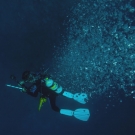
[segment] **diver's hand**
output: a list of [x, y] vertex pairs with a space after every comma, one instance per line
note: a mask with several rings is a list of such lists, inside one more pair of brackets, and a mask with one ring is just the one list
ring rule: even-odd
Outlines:
[[22, 88], [21, 92], [22, 92], [26, 93], [27, 91], [27, 89], [26, 88]]
[[19, 91], [23, 92], [27, 92], [27, 89], [25, 85], [24, 84], [25, 82], [24, 81], [20, 81], [18, 84], [22, 89]]

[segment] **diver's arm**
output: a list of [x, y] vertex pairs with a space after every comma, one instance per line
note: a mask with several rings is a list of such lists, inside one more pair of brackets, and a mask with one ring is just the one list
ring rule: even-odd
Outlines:
[[38, 92], [41, 90], [36, 86], [38, 85], [34, 84], [32, 85], [27, 89], [26, 93], [34, 97], [37, 97], [38, 96]]
[[[21, 81], [17, 84], [24, 89], [21, 90], [21, 92], [24, 92], [28, 94], [29, 95], [34, 96], [32, 97], [37, 97], [38, 95], [38, 90], [35, 90], [35, 92], [31, 92], [32, 87], [29, 87], [29, 88], [25, 86], [25, 82], [23, 81]], [[33, 84], [33, 86], [34, 86], [34, 85]]]

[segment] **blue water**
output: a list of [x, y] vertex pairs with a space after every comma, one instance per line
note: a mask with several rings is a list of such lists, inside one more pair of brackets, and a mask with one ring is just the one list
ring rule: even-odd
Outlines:
[[[0, 0], [0, 7], [0, 70], [1, 76], [0, 107], [0, 131], [2, 135], [25, 135], [45, 135], [43, 134], [52, 135], [124, 135], [134, 135], [135, 131], [134, 127], [135, 123], [135, 70], [135, 21], [134, 17], [135, 13], [135, 3], [126, 1], [110, 0], [77, 0], [73, 1], [51, 0], [39, 0], [19, 1], [15, 0], [11, 1], [7, 0], [8, 1]], [[57, 102], [58, 106], [62, 108], [74, 110], [78, 108], [89, 108], [91, 113], [89, 121], [85, 122], [80, 121], [72, 117], [61, 115], [51, 110], [49, 102], [45, 104], [40, 112], [38, 112], [38, 108], [39, 98], [33, 98], [15, 89], [6, 87], [5, 84], [17, 85], [8, 77], [12, 74], [16, 75], [17, 79], [21, 80], [21, 75], [24, 70], [38, 71], [43, 64], [45, 68], [49, 68], [49, 72], [56, 81], [63, 86], [63, 89], [74, 93], [79, 92], [86, 92], [89, 97], [89, 101], [86, 105], [82, 105], [70, 99], [63, 97], [58, 97]]]

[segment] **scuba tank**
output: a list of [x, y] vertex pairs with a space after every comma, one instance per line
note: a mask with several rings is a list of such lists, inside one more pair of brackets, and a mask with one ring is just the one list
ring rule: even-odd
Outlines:
[[51, 79], [47, 77], [44, 79], [45, 85], [45, 86], [49, 88], [50, 90], [54, 91], [58, 94], [62, 92], [62, 87], [58, 85], [58, 84]]

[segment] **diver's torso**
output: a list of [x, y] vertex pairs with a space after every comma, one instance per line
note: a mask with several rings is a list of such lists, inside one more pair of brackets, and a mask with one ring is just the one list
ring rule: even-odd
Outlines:
[[34, 94], [35, 92], [42, 93], [40, 94], [46, 97], [48, 97], [53, 94], [57, 95], [57, 94], [46, 86], [44, 82], [43, 83], [41, 79], [40, 79], [36, 81], [32, 84], [33, 83], [29, 84], [30, 88], [29, 86], [29, 92], [33, 93]]

